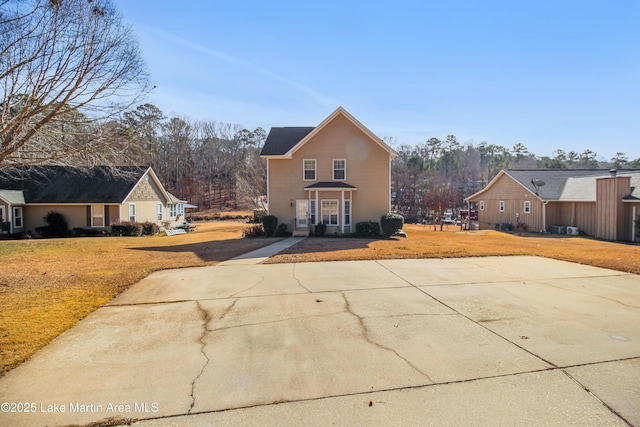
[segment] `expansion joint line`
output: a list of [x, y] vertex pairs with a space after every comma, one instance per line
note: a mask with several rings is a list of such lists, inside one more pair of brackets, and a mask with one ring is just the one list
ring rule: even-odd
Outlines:
[[375, 261], [381, 266], [392, 274], [399, 278], [413, 287], [454, 312], [486, 330], [492, 334], [513, 345], [536, 358], [551, 366], [551, 370], [559, 370], [575, 382], [580, 387], [590, 395], [597, 400], [613, 414], [630, 426], [633, 425], [619, 413], [592, 392], [584, 385], [572, 376], [563, 368], [523, 347], [517, 343], [505, 337], [489, 328], [483, 324], [462, 313], [414, 284], [380, 263]]
[[428, 292], [402, 277], [390, 269], [376, 261], [381, 266], [392, 274], [394, 275], [422, 293], [431, 298], [443, 306], [449, 309], [464, 318], [484, 329], [492, 334], [513, 345], [525, 352], [540, 360], [554, 368], [558, 368], [557, 365], [532, 352], [513, 341], [503, 336], [484, 325], [447, 304], [443, 301], [428, 293]]

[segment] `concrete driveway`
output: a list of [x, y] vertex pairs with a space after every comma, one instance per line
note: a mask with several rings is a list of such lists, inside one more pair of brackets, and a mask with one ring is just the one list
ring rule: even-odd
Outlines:
[[296, 425], [640, 425], [640, 276], [536, 257], [493, 257], [485, 258], [335, 262], [270, 265], [233, 265], [155, 272], [69, 330], [29, 360], [0, 379], [0, 402], [9, 402], [17, 412], [0, 412], [0, 425], [24, 426], [86, 423], [116, 416], [142, 420], [134, 426]]

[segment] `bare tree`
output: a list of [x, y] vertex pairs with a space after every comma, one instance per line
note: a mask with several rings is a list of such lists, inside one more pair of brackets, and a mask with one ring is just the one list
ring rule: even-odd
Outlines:
[[109, 140], [101, 137], [101, 132], [87, 134], [86, 130], [97, 122], [114, 117], [135, 103], [148, 90], [148, 76], [135, 39], [109, 0], [0, 0], [0, 157], [0, 166], [57, 162], [78, 162], [81, 158], [92, 157], [94, 163], [101, 163], [113, 157], [114, 152], [109, 145]]

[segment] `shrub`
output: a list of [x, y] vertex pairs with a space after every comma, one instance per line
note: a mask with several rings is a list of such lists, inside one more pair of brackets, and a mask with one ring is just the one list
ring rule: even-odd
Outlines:
[[317, 236], [323, 236], [326, 232], [327, 228], [326, 224], [320, 223], [321, 224], [316, 224], [315, 227], [314, 231]]
[[69, 235], [69, 231], [68, 226], [63, 216], [59, 213], [51, 211], [47, 213], [43, 219], [48, 224], [45, 226], [40, 226], [35, 228], [36, 232], [44, 237], [60, 237]]
[[380, 233], [380, 228], [379, 223], [371, 221], [365, 222], [360, 222], [356, 224], [356, 235], [359, 237], [377, 237]]
[[56, 237], [60, 237], [68, 235], [69, 233], [68, 225], [61, 213], [56, 212], [52, 211], [47, 213], [44, 219], [48, 226], [48, 230], [46, 230], [44, 234], [47, 236]]
[[389, 212], [381, 217], [381, 221], [380, 222], [383, 234], [387, 237], [392, 236], [397, 230], [402, 230], [404, 223], [404, 218], [400, 214]]
[[155, 223], [150, 221], [147, 221], [141, 224], [142, 230], [142, 234], [144, 235], [151, 236], [157, 234], [159, 230], [159, 226]]
[[243, 229], [243, 237], [247, 238], [251, 238], [263, 236], [265, 235], [262, 225], [257, 224], [259, 225], [254, 225], [250, 227]]
[[271, 237], [274, 235], [277, 225], [278, 221], [277, 217], [276, 217], [272, 215], [266, 215], [262, 217], [262, 222], [264, 230], [266, 236]]
[[123, 236], [140, 236], [142, 232], [142, 225], [134, 221], [119, 221], [111, 224], [112, 234]]
[[287, 226], [287, 225], [283, 223], [279, 224], [274, 234], [276, 238], [277, 237], [283, 237], [287, 236], [287, 230], [286, 232]]

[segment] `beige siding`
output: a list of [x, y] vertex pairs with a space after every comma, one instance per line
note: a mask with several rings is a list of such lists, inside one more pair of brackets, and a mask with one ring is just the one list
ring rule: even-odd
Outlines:
[[56, 212], [61, 214], [64, 218], [68, 225], [69, 229], [78, 228], [87, 228], [87, 209], [86, 205], [27, 205], [24, 210], [25, 214], [25, 223], [28, 231], [35, 232], [36, 227], [46, 226], [47, 225], [44, 219], [49, 212]]
[[158, 223], [157, 214], [157, 204], [161, 203], [163, 207], [162, 221], [170, 220], [169, 215], [170, 213], [167, 205], [163, 203], [164, 197], [161, 189], [155, 183], [148, 175], [141, 180], [121, 206], [120, 213], [122, 220], [129, 220], [129, 204], [135, 204], [136, 208], [136, 213], [135, 217], [137, 222], [144, 222], [148, 221]]
[[[346, 183], [358, 188], [352, 192], [352, 223], [355, 231], [355, 223], [363, 221], [379, 221], [380, 217], [390, 209], [389, 183], [390, 163], [389, 153], [342, 115], [338, 115], [295, 153], [292, 159], [268, 159], [269, 189], [269, 213], [278, 217], [279, 222], [293, 224], [295, 217], [295, 203], [297, 199], [308, 199], [310, 195], [303, 188], [318, 182], [333, 182], [333, 159], [346, 159], [346, 179], [335, 183]], [[316, 181], [303, 181], [303, 159], [316, 159]], [[319, 192], [318, 210], [319, 212], [322, 199], [338, 199], [342, 207], [342, 193]], [[345, 198], [349, 197], [346, 191]], [[342, 225], [342, 216], [339, 223]]]
[[[484, 192], [471, 199], [472, 202], [484, 201], [484, 210], [478, 210], [478, 221], [481, 229], [493, 229], [497, 223], [510, 223], [515, 227], [518, 222], [517, 214], [519, 214], [519, 222], [526, 225], [528, 229], [538, 231], [542, 229], [542, 216], [543, 204], [538, 198], [507, 175], [503, 175], [488, 189]], [[530, 202], [531, 208], [530, 213], [525, 213], [524, 210], [525, 201]], [[504, 201], [504, 212], [500, 212], [500, 201]]]

